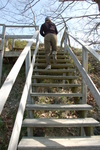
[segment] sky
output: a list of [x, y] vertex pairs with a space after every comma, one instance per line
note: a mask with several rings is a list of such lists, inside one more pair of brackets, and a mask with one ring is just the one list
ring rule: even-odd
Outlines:
[[[88, 1], [88, 3], [84, 1], [82, 2], [78, 2], [76, 3], [78, 4], [71, 8], [66, 10], [63, 14], [63, 17], [68, 17], [77, 16], [85, 14], [89, 14], [98, 13], [98, 9], [97, 5], [93, 5], [93, 6], [89, 8], [90, 4], [89, 5], [90, 0], [86, 0]], [[3, 10], [1, 14], [1, 8], [0, 10], [1, 17], [0, 19], [0, 23], [5, 24], [12, 24], [12, 22], [9, 22], [9, 20], [13, 21], [15, 17], [16, 18], [18, 19], [16, 21], [21, 19], [19, 15], [16, 15], [17, 13], [19, 7], [20, 9], [20, 5], [16, 7], [16, 0], [9, 0], [10, 1], [10, 5], [9, 2], [7, 5], [7, 2], [8, 0], [0, 0], [0, 8], [6, 5], [6, 10], [8, 11], [4, 16], [3, 14]], [[53, 5], [55, 6], [46, 5], [48, 4], [48, 0], [40, 0], [33, 8], [34, 11], [36, 16], [36, 22], [40, 29], [42, 23], [44, 23], [45, 17], [50, 14], [49, 13], [47, 10], [47, 8], [51, 8], [49, 9], [53, 10], [62, 2], [60, 2], [57, 0], [56, 4]], [[70, 33], [82, 40], [85, 36], [82, 31], [82, 29], [85, 25], [87, 20], [83, 18], [82, 20], [78, 19], [69, 20], [67, 23], [68, 28]], [[6, 30], [7, 34], [28, 34], [26, 33], [30, 34], [34, 32], [34, 30], [30, 29], [29, 28], [29, 32], [27, 29], [19, 29], [13, 30], [9, 28], [10, 29]], [[63, 31], [58, 34], [58, 45], [60, 44], [62, 33], [63, 35]], [[29, 18], [26, 20], [29, 20], [29, 24], [32, 20], [33, 15], [31, 17], [29, 13]], [[40, 41], [43, 42], [44, 40], [44, 39], [40, 34]], [[24, 22], [26, 18], [25, 17], [23, 12], [23, 15], [22, 22]], [[15, 14], [14, 17], [10, 12], [10, 10], [16, 13]], [[58, 26], [57, 27], [58, 31], [60, 30], [61, 26], [62, 25]], [[64, 4], [65, 6], [70, 2], [65, 2]], [[87, 7], [89, 9], [86, 11]], [[24, 0], [22, 0], [23, 3]], [[57, 21], [53, 22], [56, 23], [56, 22]], [[41, 11], [41, 16], [40, 14]], [[52, 15], [51, 17], [53, 17]], [[5, 20], [6, 18], [6, 22]]]

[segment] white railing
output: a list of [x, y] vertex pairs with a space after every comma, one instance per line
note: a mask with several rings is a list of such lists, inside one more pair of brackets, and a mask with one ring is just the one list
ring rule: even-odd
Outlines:
[[35, 51], [33, 55], [32, 63], [31, 63], [29, 71], [27, 77], [26, 81], [22, 95], [19, 106], [18, 111], [15, 122], [13, 129], [13, 130], [10, 141], [9, 145], [8, 150], [16, 150], [17, 148], [18, 141], [20, 133], [22, 122], [24, 113], [27, 100], [28, 95], [30, 91], [31, 81], [31, 79], [32, 75], [35, 62], [36, 55], [38, 50], [39, 42], [38, 40], [35, 50]]
[[[4, 106], [7, 100], [12, 88], [14, 83], [15, 83], [15, 81], [20, 70], [24, 61], [26, 62], [26, 74], [27, 76], [29, 69], [31, 60], [30, 56], [31, 58], [31, 51], [30, 49], [32, 45], [34, 40], [34, 35], [33, 37], [23, 50], [16, 62], [8, 75], [5, 81], [0, 89], [0, 113], [1, 115]], [[36, 34], [38, 38], [39, 34], [39, 31], [40, 30], [36, 31], [35, 36]]]
[[[61, 48], [62, 46], [63, 41], [64, 43], [65, 52], [69, 52], [70, 55], [74, 61], [74, 62], [77, 67], [83, 78], [82, 87], [82, 92], [83, 96], [82, 99], [82, 103], [86, 103], [87, 97], [87, 85], [90, 90], [92, 94], [95, 99], [95, 100], [99, 107], [100, 107], [100, 93], [99, 91], [93, 82], [88, 73], [88, 51], [91, 55], [92, 54], [93, 57], [97, 59], [96, 60], [100, 63], [100, 55], [94, 50], [87, 46], [85, 46], [85, 44], [83, 42], [79, 41], [74, 37], [70, 34], [68, 33], [67, 29], [65, 29], [61, 42]], [[72, 50], [68, 45], [67, 43], [68, 41], [68, 37], [71, 37], [72, 38], [79, 43], [82, 47], [82, 65], [79, 61]]]
[[36, 28], [34, 29], [38, 30], [38, 26], [34, 26], [33, 24], [33, 26], [23, 25], [20, 26], [16, 25], [11, 26], [11, 25], [0, 24], [1, 27], [2, 25], [2, 33], [0, 35], [1, 40], [0, 51], [0, 87], [1, 85], [2, 71], [3, 58], [4, 52], [4, 43], [6, 39], [6, 47], [8, 46], [8, 41], [7, 40], [9, 39], [13, 39], [12, 42], [12, 48], [13, 50], [14, 43], [14, 39], [18, 39], [18, 38], [21, 39], [29, 39], [33, 37], [35, 40], [37, 37], [36, 33], [35, 35], [34, 33], [34, 38], [33, 35], [6, 35], [6, 28]]
[[[1, 114], [5, 104], [7, 100], [13, 86], [20, 70], [24, 62], [25, 61], [26, 79], [25, 85], [23, 91], [19, 105], [18, 111], [16, 117], [13, 129], [9, 144], [8, 149], [9, 150], [16, 150], [17, 148], [19, 138], [20, 134], [20, 132], [22, 124], [23, 117], [25, 109], [26, 103], [31, 103], [30, 91], [31, 87], [31, 79], [35, 62], [36, 55], [38, 51], [39, 43], [39, 29], [37, 25], [37, 30], [30, 40], [29, 41], [29, 42], [23, 50], [18, 58], [10, 72], [7, 77], [0, 90], [0, 114]], [[31, 60], [31, 47], [34, 41], [35, 38], [36, 40], [36, 46], [35, 50], [33, 54], [32, 63]], [[13, 37], [11, 38], [15, 38], [17, 37]]]
[[87, 50], [85, 51], [89, 51], [87, 52], [91, 53], [92, 56], [96, 58], [95, 59], [100, 63], [100, 55], [98, 55], [98, 54], [95, 50], [88, 46], [86, 46], [84, 42], [79, 40], [78, 40], [66, 31], [66, 34], [71, 37], [76, 41], [85, 49]]

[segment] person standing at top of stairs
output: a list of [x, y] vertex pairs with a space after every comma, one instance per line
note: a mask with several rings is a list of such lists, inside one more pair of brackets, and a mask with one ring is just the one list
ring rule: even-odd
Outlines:
[[45, 19], [45, 23], [41, 25], [40, 32], [40, 33], [44, 38], [45, 51], [46, 59], [47, 67], [44, 69], [51, 69], [50, 56], [50, 47], [51, 45], [52, 49], [53, 62], [56, 63], [57, 59], [57, 36], [58, 32], [56, 26], [52, 21], [51, 23], [51, 18], [47, 16]]

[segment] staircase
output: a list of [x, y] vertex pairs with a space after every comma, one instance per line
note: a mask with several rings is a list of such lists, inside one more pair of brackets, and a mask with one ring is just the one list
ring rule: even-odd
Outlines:
[[[100, 57], [97, 52], [87, 46], [79, 41], [74, 37], [68, 33], [67, 29], [66, 27], [61, 40], [61, 46], [60, 51], [57, 52], [57, 63], [53, 65], [52, 55], [51, 58], [51, 70], [45, 70], [46, 65], [45, 54], [44, 50], [39, 50], [39, 26], [31, 26], [37, 29], [33, 36], [23, 35], [19, 36], [19, 35], [14, 36], [10, 35], [5, 35], [5, 28], [10, 27], [3, 24], [3, 34], [1, 35], [3, 43], [5, 39], [12, 38], [14, 39], [19, 38], [30, 38], [29, 42], [20, 54], [17, 60], [0, 89], [0, 116], [11, 91], [15, 82], [19, 72], [24, 62], [25, 62], [26, 79], [22, 93], [20, 101], [19, 106], [10, 140], [8, 147], [8, 150], [49, 150], [53, 149], [64, 150], [100, 150], [100, 135], [94, 136], [93, 131], [94, 127], [98, 127], [100, 125], [98, 121], [93, 118], [89, 118], [87, 114], [91, 109], [92, 111], [92, 106], [87, 104], [87, 85], [97, 104], [100, 108], [100, 93], [90, 77], [88, 73], [88, 52], [100, 63]], [[79, 61], [70, 47], [70, 37], [79, 43], [82, 47], [82, 62]], [[3, 44], [0, 54], [0, 81], [1, 79], [2, 67], [4, 48]], [[20, 134], [22, 128], [27, 128], [27, 135], [20, 140]], [[36, 38], [36, 46], [33, 54], [31, 52], [32, 45]], [[15, 57], [14, 56], [13, 50], [7, 56]], [[62, 45], [64, 42], [64, 50], [62, 50]], [[12, 27], [18, 27], [16, 26], [10, 26]], [[31, 61], [31, 56], [33, 56], [32, 59]], [[20, 27], [25, 27], [24, 25]], [[78, 74], [77, 70], [78, 68]]]
[[[31, 103], [27, 103], [26, 107], [27, 117], [23, 121], [22, 128], [27, 127], [27, 137], [23, 137], [19, 143], [18, 150], [49, 150], [54, 149], [65, 150], [100, 150], [100, 136], [93, 136], [93, 127], [98, 126], [99, 122], [92, 118], [87, 118], [86, 116], [87, 112], [91, 110], [93, 107], [85, 103], [82, 104], [81, 101], [83, 95], [82, 92], [82, 85], [78, 83], [79, 78], [76, 74], [75, 67], [70, 56], [66, 55], [64, 51], [58, 51], [57, 56], [57, 64], [53, 64], [51, 55], [51, 62], [52, 70], [45, 70], [46, 65], [45, 54], [44, 50], [39, 50], [37, 54], [34, 68], [33, 72], [31, 88]], [[42, 116], [40, 117], [37, 116]]]

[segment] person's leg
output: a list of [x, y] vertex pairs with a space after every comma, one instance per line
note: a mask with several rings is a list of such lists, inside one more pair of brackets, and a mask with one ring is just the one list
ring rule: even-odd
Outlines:
[[45, 50], [46, 62], [47, 66], [46, 69], [51, 69], [50, 58], [50, 36], [51, 35], [47, 34], [44, 39]]
[[57, 36], [55, 34], [51, 34], [51, 38], [52, 50], [53, 62], [56, 63], [57, 61]]

